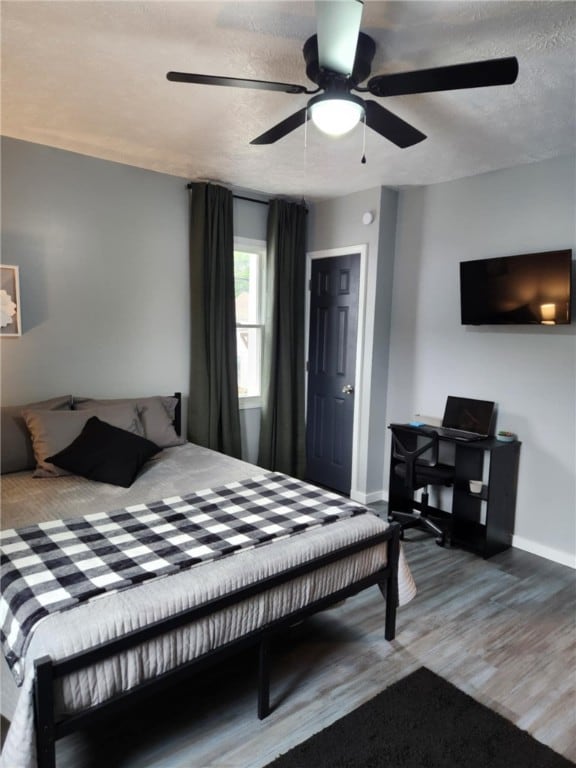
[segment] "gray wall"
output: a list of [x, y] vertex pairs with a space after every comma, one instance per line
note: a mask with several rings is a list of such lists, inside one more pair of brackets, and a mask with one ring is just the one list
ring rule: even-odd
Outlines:
[[561, 158], [401, 193], [395, 264], [387, 421], [399, 421], [418, 413], [441, 417], [446, 395], [453, 394], [496, 400], [498, 407], [497, 428], [517, 432], [522, 442], [520, 464], [515, 545], [566, 563], [576, 564], [576, 322], [567, 327], [477, 327], [460, 325], [458, 261], [576, 247], [575, 158]]
[[[397, 208], [397, 192], [383, 188], [376, 188], [316, 204], [311, 213], [309, 225], [308, 252], [315, 252], [361, 245], [366, 245], [366, 289], [364, 299], [364, 353], [357, 361], [357, 371], [361, 374], [362, 386], [356, 382], [355, 403], [356, 413], [360, 423], [360, 439], [355, 446], [357, 469], [356, 485], [353, 478], [352, 496], [361, 501], [368, 502], [382, 499], [384, 491], [382, 468], [384, 457], [386, 418], [386, 399], [388, 368], [388, 343], [390, 328], [390, 308]], [[374, 221], [366, 226], [361, 217], [367, 212], [373, 213]]]
[[[388, 482], [389, 442], [385, 436], [385, 424], [421, 414], [441, 416], [448, 393], [495, 400], [499, 407], [497, 428], [516, 431], [522, 443], [514, 545], [572, 566], [576, 565], [576, 322], [569, 327], [464, 327], [460, 325], [458, 264], [461, 260], [576, 247], [575, 158], [567, 157], [429, 187], [403, 190], [399, 193], [398, 214], [395, 218], [395, 193], [388, 190], [369, 190], [314, 206], [308, 248], [313, 251], [364, 243], [368, 246], [370, 273], [364, 361], [370, 383], [362, 418], [369, 421], [364, 444], [356, 447], [361, 454], [367, 500], [385, 498]], [[380, 212], [374, 225], [362, 226], [361, 213], [368, 210]], [[396, 233], [395, 247], [388, 241]]]
[[15, 140], [2, 139], [2, 261], [20, 266], [23, 336], [18, 339], [2, 339], [2, 402], [16, 404], [60, 394], [115, 396], [166, 393], [188, 389], [189, 348], [189, 297], [187, 261], [188, 210], [185, 180]]
[[[187, 180], [3, 137], [2, 142], [2, 262], [20, 266], [23, 337], [1, 340], [3, 404], [20, 404], [61, 394], [108, 397], [181, 392], [187, 397], [190, 361], [189, 344], [188, 209]], [[236, 234], [256, 239], [265, 239], [266, 205], [235, 200]], [[259, 410], [242, 411], [241, 418], [244, 456], [256, 460]]]

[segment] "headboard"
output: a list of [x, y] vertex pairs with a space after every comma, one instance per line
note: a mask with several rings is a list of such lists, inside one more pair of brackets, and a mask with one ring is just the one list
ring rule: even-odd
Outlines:
[[182, 423], [181, 422], [181, 403], [182, 397], [181, 392], [175, 392], [172, 396], [176, 398], [177, 402], [174, 414], [173, 425], [178, 436], [181, 436]]

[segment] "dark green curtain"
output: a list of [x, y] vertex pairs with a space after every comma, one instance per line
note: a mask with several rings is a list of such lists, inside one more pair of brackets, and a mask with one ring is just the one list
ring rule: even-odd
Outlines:
[[194, 182], [191, 193], [190, 254], [191, 316], [191, 360], [188, 420], [188, 439], [193, 442], [236, 457], [241, 457], [241, 443], [238, 396], [234, 282], [233, 197], [230, 191], [217, 185]]
[[305, 472], [305, 410], [304, 403], [305, 381], [304, 353], [306, 220], [306, 207], [299, 204], [274, 199], [269, 206], [267, 236], [267, 312], [263, 356], [263, 400], [260, 438], [259, 465], [303, 479]]

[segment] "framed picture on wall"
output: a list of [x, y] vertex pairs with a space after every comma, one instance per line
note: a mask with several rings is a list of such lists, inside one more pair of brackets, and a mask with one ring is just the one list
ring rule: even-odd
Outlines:
[[18, 266], [0, 265], [0, 336], [5, 337], [17, 337], [21, 336], [20, 293], [19, 288], [19, 270]]

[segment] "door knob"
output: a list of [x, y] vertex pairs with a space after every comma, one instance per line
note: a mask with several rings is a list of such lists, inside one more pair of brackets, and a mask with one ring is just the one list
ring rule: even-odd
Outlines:
[[352, 394], [354, 391], [354, 386], [350, 384], [349, 384], [342, 386], [342, 393], [345, 394]]

